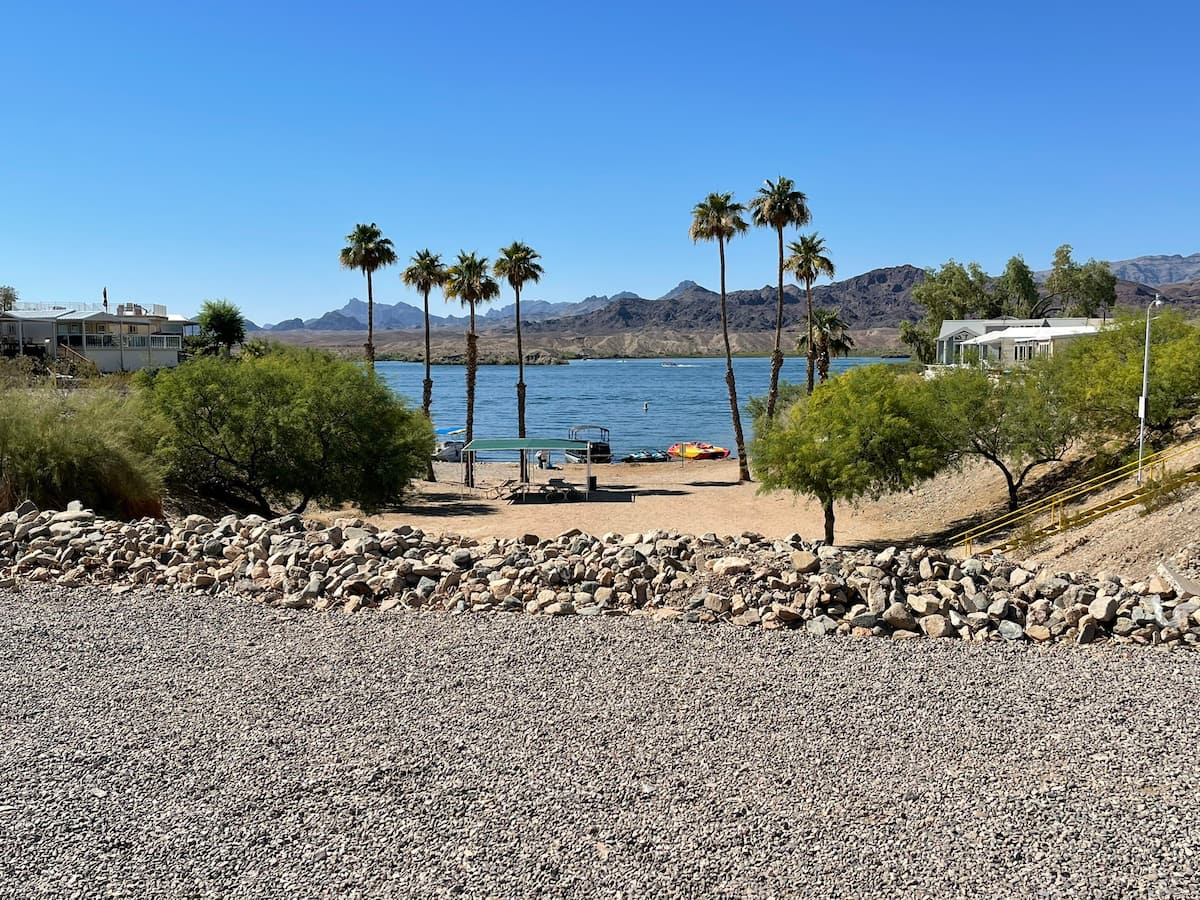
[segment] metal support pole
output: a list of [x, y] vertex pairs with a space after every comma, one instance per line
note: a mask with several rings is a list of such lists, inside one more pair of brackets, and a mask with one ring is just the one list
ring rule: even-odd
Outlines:
[[1143, 482], [1143, 462], [1148, 400], [1148, 384], [1150, 353], [1151, 321], [1151, 311], [1162, 303], [1157, 293], [1154, 299], [1147, 307], [1146, 317], [1143, 374], [1141, 395], [1139, 399], [1139, 418], [1138, 463], [1136, 483], [1140, 487]]

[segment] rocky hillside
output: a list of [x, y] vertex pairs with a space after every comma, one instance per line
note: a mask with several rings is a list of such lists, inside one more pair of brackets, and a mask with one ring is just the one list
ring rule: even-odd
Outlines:
[[1110, 269], [1118, 278], [1154, 287], [1169, 285], [1200, 279], [1200, 253], [1195, 253], [1188, 256], [1176, 255], [1150, 255], [1110, 263]]
[[[632, 329], [647, 329], [681, 331], [710, 331], [720, 328], [720, 309], [716, 293], [693, 282], [683, 282], [661, 299], [626, 298], [593, 313], [531, 325], [531, 331], [547, 332], [567, 328], [576, 334], [606, 334]], [[924, 280], [924, 271], [908, 265], [873, 270], [853, 278], [813, 288], [814, 305], [840, 309], [843, 318], [854, 328], [889, 327], [906, 318], [919, 318], [922, 310], [911, 300], [912, 289]], [[775, 327], [776, 287], [765, 286], [760, 289], [728, 292], [727, 299], [730, 328], [738, 332], [769, 332]], [[793, 285], [785, 287], [785, 327], [796, 327], [805, 316], [806, 302], [803, 290]]]

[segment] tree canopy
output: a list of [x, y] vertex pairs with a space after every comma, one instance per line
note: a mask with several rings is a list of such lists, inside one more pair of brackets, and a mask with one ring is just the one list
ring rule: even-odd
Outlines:
[[1019, 371], [999, 378], [977, 369], [957, 369], [943, 373], [926, 384], [937, 416], [931, 417], [931, 426], [938, 429], [949, 459], [975, 456], [986, 460], [998, 468], [1005, 478], [1009, 509], [1017, 509], [1020, 491], [1030, 474], [1039, 466], [1060, 460], [1080, 435], [1080, 421], [1067, 393], [1060, 369], [1045, 359], [1037, 359]]
[[[1092, 336], [1069, 343], [1054, 359], [1054, 364], [1062, 369], [1061, 377], [1070, 403], [1078, 412], [1082, 428], [1102, 439], [1120, 436], [1133, 437], [1139, 424], [1138, 399], [1141, 393], [1145, 340], [1145, 313], [1119, 313], [1115, 324]], [[1162, 430], [1200, 410], [1200, 326], [1189, 324], [1178, 310], [1166, 309], [1152, 317], [1147, 424], [1153, 430]]]
[[791, 404], [779, 414], [773, 424], [767, 423], [754, 442], [752, 461], [762, 491], [787, 490], [817, 498], [824, 510], [826, 543], [834, 543], [835, 503], [882, 495], [911, 486], [933, 476], [948, 464], [944, 444], [929, 423], [931, 409], [922, 377], [898, 372], [885, 364], [859, 367], [816, 387], [813, 393]]
[[201, 336], [209, 343], [222, 347], [224, 354], [228, 357], [234, 344], [242, 344], [245, 340], [245, 321], [238, 306], [225, 299], [219, 300], [204, 300], [196, 320], [201, 328]]
[[1053, 266], [1045, 284], [1050, 299], [1065, 315], [1095, 317], [1110, 310], [1116, 303], [1116, 278], [1109, 269], [1108, 263], [1090, 259], [1081, 265], [1072, 258], [1073, 247], [1069, 244], [1063, 244], [1055, 250]]
[[262, 353], [233, 360], [209, 357], [192, 360], [176, 368], [142, 376], [141, 381], [166, 426], [159, 450], [175, 483], [250, 505], [269, 516], [278, 504], [301, 511], [314, 499], [330, 506], [352, 501], [368, 512], [399, 500], [434, 448], [431, 425], [361, 367], [324, 352], [274, 346]]
[[19, 297], [18, 291], [10, 285], [0, 285], [0, 312], [7, 311], [14, 309]]

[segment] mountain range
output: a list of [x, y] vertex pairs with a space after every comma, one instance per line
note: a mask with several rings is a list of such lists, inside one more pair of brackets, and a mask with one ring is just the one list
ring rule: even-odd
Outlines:
[[[684, 280], [661, 297], [650, 299], [627, 290], [610, 296], [598, 295], [567, 303], [530, 299], [522, 302], [522, 320], [533, 333], [547, 333], [566, 328], [579, 333], [597, 333], [635, 329], [704, 330], [720, 326], [718, 294], [694, 281]], [[875, 269], [848, 279], [813, 287], [814, 306], [839, 309], [842, 317], [853, 329], [894, 328], [904, 319], [916, 321], [924, 312], [912, 299], [912, 289], [925, 279], [925, 271], [909, 264]], [[1200, 307], [1200, 254], [1146, 256], [1109, 263], [1117, 278], [1118, 304], [1143, 306], [1157, 291], [1184, 307]], [[759, 289], [729, 291], [727, 297], [730, 327], [735, 331], [753, 332], [774, 330], [777, 287], [768, 284]], [[311, 319], [293, 318], [262, 329], [273, 331], [363, 331], [367, 323], [367, 302], [352, 297], [340, 308]], [[379, 331], [421, 329], [424, 323], [423, 309], [405, 302], [375, 304], [375, 328]], [[806, 306], [804, 291], [791, 283], [785, 287], [785, 326], [794, 326], [805, 316]], [[482, 330], [511, 327], [514, 304], [480, 310], [477, 325]], [[434, 329], [459, 328], [466, 324], [468, 316], [430, 316]], [[248, 331], [260, 329], [248, 323]]]

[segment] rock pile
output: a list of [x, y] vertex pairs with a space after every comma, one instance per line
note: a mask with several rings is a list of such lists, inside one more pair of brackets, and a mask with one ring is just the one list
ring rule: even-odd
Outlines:
[[463, 612], [511, 611], [552, 616], [631, 615], [769, 629], [802, 628], [811, 633], [908, 638], [923, 636], [978, 641], [1095, 641], [1182, 646], [1200, 644], [1200, 600], [1184, 593], [1159, 574], [1140, 582], [1114, 576], [1027, 570], [1002, 557], [953, 559], [935, 548], [847, 550], [804, 542], [797, 534], [778, 542], [749, 532], [736, 537], [692, 536], [663, 532], [595, 537], [572, 530], [548, 540], [535, 535], [479, 541], [450, 534], [429, 534], [405, 525], [386, 532], [357, 519], [338, 519], [331, 528], [293, 516], [274, 519], [228, 516], [218, 521], [194, 515], [172, 525], [151, 518], [129, 523], [103, 519], [74, 503], [65, 512], [40, 511], [28, 503], [0, 517], [0, 589], [44, 581], [64, 586], [112, 583], [118, 590], [149, 584], [244, 595], [275, 606], [320, 609], [436, 609]]

